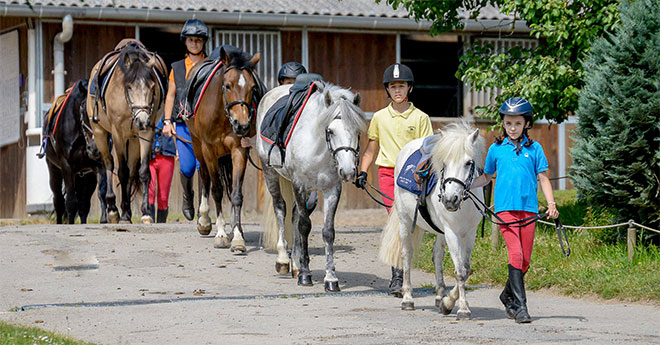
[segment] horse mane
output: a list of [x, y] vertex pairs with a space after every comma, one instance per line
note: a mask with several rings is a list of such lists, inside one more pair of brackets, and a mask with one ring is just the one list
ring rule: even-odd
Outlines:
[[348, 131], [360, 133], [366, 131], [366, 120], [362, 111], [354, 102], [356, 95], [352, 93], [349, 89], [345, 89], [327, 82], [322, 91], [322, 102], [325, 92], [329, 92], [333, 103], [326, 109], [321, 114], [318, 125], [323, 130], [325, 130], [335, 118], [338, 109], [338, 107], [341, 113], [341, 118]]
[[234, 67], [241, 69], [247, 68], [252, 69], [256, 68], [254, 64], [250, 62], [252, 56], [248, 53], [239, 49], [226, 49], [225, 52], [229, 60], [228, 64], [225, 68]]
[[457, 123], [453, 123], [446, 126], [439, 131], [440, 137], [434, 146], [432, 153], [433, 164], [438, 170], [447, 163], [456, 163], [466, 155], [473, 159], [477, 167], [482, 168], [484, 164], [483, 160], [485, 153], [485, 139], [479, 134], [475, 142], [469, 140], [470, 135], [477, 129], [472, 127], [466, 121], [462, 121]]
[[[134, 84], [133, 83], [138, 80], [146, 80], [153, 79], [154, 75], [151, 69], [144, 60], [149, 61], [149, 56], [137, 46], [130, 44], [123, 48], [118, 63], [120, 68], [124, 75], [124, 85]], [[129, 59], [130, 65], [126, 67], [126, 59]]]

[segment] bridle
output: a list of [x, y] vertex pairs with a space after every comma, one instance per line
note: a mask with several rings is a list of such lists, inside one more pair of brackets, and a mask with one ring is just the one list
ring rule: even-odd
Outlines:
[[[149, 117], [151, 116], [153, 109], [154, 100], [155, 96], [155, 90], [152, 94], [150, 105], [144, 106], [135, 106], [132, 101], [128, 92], [128, 88], [124, 87], [125, 95], [126, 100], [132, 115], [131, 122], [131, 129], [139, 111], [145, 111]], [[155, 88], [155, 83], [154, 86]]]
[[439, 187], [440, 191], [438, 196], [441, 203], [445, 193], [445, 185], [450, 182], [458, 183], [463, 189], [461, 197], [461, 200], [465, 200], [468, 198], [468, 194], [467, 194], [470, 189], [475, 177], [476, 167], [474, 160], [471, 160], [467, 163], [470, 164], [470, 171], [467, 180], [463, 181], [454, 177], [449, 177], [445, 178], [445, 170], [444, 166], [441, 172], [441, 177], [439, 183]]
[[[325, 134], [327, 147], [331, 154], [334, 160], [337, 161], [336, 156], [338, 152], [343, 151], [348, 151], [353, 153], [356, 159], [356, 165], [357, 163], [357, 157], [359, 157], [359, 142], [360, 138], [358, 134], [357, 143], [357, 147], [355, 148], [348, 146], [340, 146], [333, 149], [330, 138], [332, 134], [329, 128], [325, 128]], [[341, 115], [337, 115], [332, 121], [339, 120], [341, 119]]]
[[[249, 103], [245, 101], [241, 100], [234, 101], [232, 102], [228, 102], [226, 94], [226, 89], [223, 81], [222, 92], [224, 104], [225, 114], [232, 123], [233, 119], [230, 114], [230, 109], [234, 106], [239, 105], [243, 105], [247, 107], [249, 114], [248, 123], [252, 123], [256, 112], [253, 103]], [[226, 68], [223, 75], [233, 69], [243, 70], [247, 69], [252, 76], [252, 69], [248, 67], [244, 67], [240, 68], [235, 66], [231, 66]], [[258, 86], [253, 87], [252, 93], [254, 96], [254, 89]], [[257, 83], [255, 79], [255, 84]], [[223, 77], [224, 82], [224, 75]]]

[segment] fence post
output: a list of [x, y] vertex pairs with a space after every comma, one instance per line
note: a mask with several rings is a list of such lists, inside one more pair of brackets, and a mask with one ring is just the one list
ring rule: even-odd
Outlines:
[[491, 236], [491, 247], [494, 249], [498, 248], [499, 244], [500, 235], [499, 226], [496, 224], [492, 223]]
[[629, 220], [628, 224], [627, 235], [627, 246], [629, 263], [633, 261], [634, 249], [636, 245], [636, 230], [633, 223], [633, 220]]

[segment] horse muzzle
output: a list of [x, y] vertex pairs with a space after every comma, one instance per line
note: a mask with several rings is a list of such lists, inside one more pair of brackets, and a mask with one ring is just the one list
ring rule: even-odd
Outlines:
[[459, 210], [461, 205], [462, 199], [458, 194], [453, 194], [451, 195], [443, 195], [440, 199], [444, 206], [447, 211], [451, 212], [455, 212]]

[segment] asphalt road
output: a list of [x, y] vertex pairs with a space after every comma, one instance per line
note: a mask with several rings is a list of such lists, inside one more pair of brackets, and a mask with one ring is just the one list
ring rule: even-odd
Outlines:
[[314, 287], [298, 287], [291, 277], [278, 275], [274, 268], [275, 255], [259, 247], [261, 227], [256, 220], [245, 225], [248, 255], [235, 256], [225, 249], [213, 249], [213, 237], [199, 237], [192, 223], [157, 225], [37, 225], [0, 227], [0, 319], [13, 323], [35, 326], [99, 344], [440, 344], [487, 344], [508, 343], [531, 344], [660, 344], [660, 308], [656, 306], [582, 300], [528, 292], [528, 306], [534, 322], [521, 326], [506, 318], [498, 298], [501, 287], [475, 287], [466, 293], [472, 312], [472, 320], [457, 322], [454, 312], [446, 317], [438, 313], [430, 289], [420, 287], [430, 285], [434, 278], [423, 272], [413, 271], [413, 283], [416, 288], [416, 311], [401, 311], [400, 300], [385, 294], [391, 271], [375, 259], [381, 230], [376, 226], [338, 226], [336, 238], [336, 264], [342, 293], [330, 296], [323, 292], [323, 256], [319, 224], [314, 226], [311, 246]]

